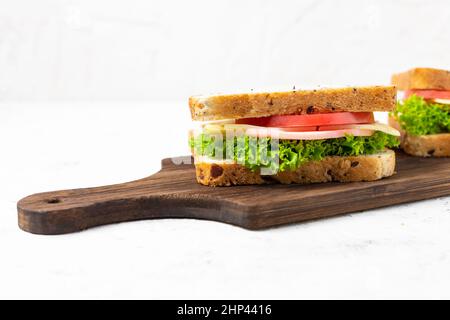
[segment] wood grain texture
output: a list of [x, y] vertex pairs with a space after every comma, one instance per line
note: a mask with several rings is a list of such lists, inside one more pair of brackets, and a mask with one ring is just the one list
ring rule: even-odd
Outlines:
[[[162, 170], [149, 177], [136, 181], [108, 186], [41, 193], [28, 196], [18, 202], [18, 219], [20, 228], [28, 232], [39, 234], [61, 234], [79, 231], [96, 226], [127, 221], [156, 218], [190, 218], [214, 220], [239, 226], [253, 230], [386, 206], [442, 196], [450, 195], [450, 158], [434, 158], [428, 159], [411, 157], [399, 152], [398, 157], [397, 174], [389, 178], [373, 182], [333, 183], [306, 185], [281, 185], [243, 186], [214, 188], [200, 185], [195, 182], [195, 170], [192, 164], [175, 165], [171, 159], [162, 160]], [[190, 163], [190, 157], [181, 157], [176, 159], [177, 164], [182, 161]]]

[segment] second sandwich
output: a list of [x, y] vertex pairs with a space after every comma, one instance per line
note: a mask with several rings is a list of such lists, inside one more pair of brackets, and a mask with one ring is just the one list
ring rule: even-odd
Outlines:
[[411, 155], [425, 157], [450, 157], [450, 71], [428, 68], [417, 68], [398, 74], [392, 75], [392, 84], [397, 86], [399, 90], [403, 90], [403, 100], [399, 102], [396, 110], [391, 115], [389, 120], [391, 125], [398, 128], [402, 132], [401, 146], [405, 152]]

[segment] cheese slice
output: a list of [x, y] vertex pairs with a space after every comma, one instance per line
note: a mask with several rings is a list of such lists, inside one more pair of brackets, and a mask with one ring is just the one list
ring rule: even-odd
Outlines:
[[436, 103], [441, 104], [450, 105], [450, 99], [433, 99], [432, 101]]
[[[327, 134], [325, 137], [322, 131], [326, 130], [331, 133], [333, 131], [341, 131], [347, 129], [349, 134], [357, 134], [357, 130], [362, 130], [364, 134], [367, 131], [378, 131], [395, 136], [400, 136], [400, 132], [388, 125], [376, 122], [372, 124], [359, 124], [339, 125], [333, 126], [332, 130], [325, 127], [318, 127], [319, 130], [307, 132], [303, 131], [296, 136], [296, 132], [291, 130], [287, 131], [282, 128], [270, 127], [271, 128], [264, 127], [241, 124], [208, 124], [203, 126], [203, 131], [210, 134], [219, 133], [224, 133], [227, 131], [231, 131], [237, 134], [247, 134], [252, 135], [256, 132], [267, 132], [263, 135], [267, 136], [272, 133], [282, 139], [301, 139], [308, 140], [323, 139], [327, 139]], [[317, 133], [317, 137], [313, 139], [310, 136]], [[331, 134], [330, 138], [333, 138]]]
[[396, 129], [386, 124], [376, 122], [372, 124], [358, 124], [342, 125], [336, 126], [337, 128], [342, 129], [347, 129], [345, 128], [352, 129], [371, 130], [383, 132], [390, 135], [397, 136], [401, 136], [400, 132]]

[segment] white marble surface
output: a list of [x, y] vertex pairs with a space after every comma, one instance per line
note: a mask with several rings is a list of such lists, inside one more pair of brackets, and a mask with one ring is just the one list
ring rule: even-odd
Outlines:
[[442, 198], [262, 231], [254, 232], [215, 222], [188, 220], [156, 220], [110, 225], [64, 236], [41, 236], [28, 234], [17, 229], [16, 200], [28, 194], [48, 190], [99, 185], [131, 180], [146, 176], [158, 170], [160, 158], [188, 152], [184, 139], [189, 120], [185, 103], [147, 103], [0, 103], [0, 136], [1, 146], [0, 169], [0, 298], [450, 298], [450, 198]]

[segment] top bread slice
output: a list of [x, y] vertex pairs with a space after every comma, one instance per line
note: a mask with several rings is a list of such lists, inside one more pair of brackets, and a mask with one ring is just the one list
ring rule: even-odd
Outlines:
[[430, 68], [416, 68], [402, 73], [394, 74], [391, 79], [391, 83], [396, 86], [400, 90], [423, 89], [450, 90], [450, 71]]
[[295, 90], [284, 92], [273, 92], [247, 93], [226, 95], [194, 96], [189, 98], [189, 103], [192, 119], [196, 121], [203, 121], [257, 117], [263, 117], [275, 115], [292, 115], [334, 112], [358, 112], [391, 111], [395, 108], [396, 98], [396, 88], [392, 86], [372, 86], [368, 87], [327, 88], [312, 90]]

